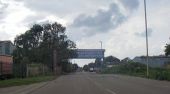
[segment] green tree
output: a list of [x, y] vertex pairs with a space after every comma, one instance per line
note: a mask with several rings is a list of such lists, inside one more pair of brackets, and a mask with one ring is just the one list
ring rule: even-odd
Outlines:
[[170, 55], [170, 44], [166, 44], [165, 49], [165, 54], [166, 56]]
[[84, 65], [83, 68], [84, 71], [88, 71], [89, 70], [89, 66], [88, 65]]
[[[53, 59], [53, 51], [56, 50], [57, 58], [58, 65], [62, 66], [62, 65], [64, 66], [66, 60], [68, 64], [68, 59], [76, 56], [76, 53], [74, 49], [76, 48], [76, 44], [74, 42], [67, 38], [67, 35], [65, 35], [65, 30], [67, 29], [60, 24], [56, 22], [54, 23], [49, 23], [41, 25], [37, 24], [33, 25], [34, 26], [25, 32], [25, 33], [18, 36], [17, 35], [14, 41], [14, 46], [15, 44], [16, 48], [13, 54], [15, 63], [23, 63], [22, 57], [23, 58], [27, 58], [27, 63], [42, 63], [46, 64], [50, 67], [52, 67]], [[63, 62], [64, 60], [64, 64], [60, 64]]]
[[101, 59], [102, 58], [96, 58], [95, 61], [95, 67], [101, 67], [102, 62]]
[[105, 64], [107, 62], [120, 63], [120, 60], [117, 58], [113, 56], [107, 56], [109, 57], [105, 57], [104, 60]]

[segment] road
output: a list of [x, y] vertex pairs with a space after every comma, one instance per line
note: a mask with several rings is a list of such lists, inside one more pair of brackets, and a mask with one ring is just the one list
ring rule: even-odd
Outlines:
[[84, 72], [80, 73], [76, 73], [68, 75], [64, 75], [60, 77], [53, 81], [40, 83], [31, 85], [19, 86], [4, 88], [0, 88], [0, 94], [170, 94], [170, 82], [164, 81], [159, 81], [146, 79], [137, 77], [125, 76], [119, 75], [103, 74], [89, 73]]

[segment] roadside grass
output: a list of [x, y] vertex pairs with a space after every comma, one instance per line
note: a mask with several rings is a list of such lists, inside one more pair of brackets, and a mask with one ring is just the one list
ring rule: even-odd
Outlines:
[[[129, 63], [117, 65], [112, 67], [113, 68], [107, 68], [103, 69], [102, 73], [107, 74], [118, 74], [127, 75], [139, 77], [147, 78], [146, 74], [146, 65], [145, 65], [138, 63], [133, 62], [129, 62]], [[165, 80], [170, 81], [170, 69], [158, 68], [149, 68], [149, 76], [148, 78], [150, 79], [161, 80]]]
[[0, 88], [13, 86], [28, 85], [30, 84], [42, 82], [54, 80], [56, 77], [54, 76], [36, 76], [38, 77], [33, 77], [25, 78], [21, 79], [23, 78], [17, 78], [6, 80], [0, 80]]
[[165, 80], [170, 81], [170, 69], [156, 68], [152, 68], [151, 70], [150, 68], [149, 74], [149, 78], [152, 79], [161, 80]]

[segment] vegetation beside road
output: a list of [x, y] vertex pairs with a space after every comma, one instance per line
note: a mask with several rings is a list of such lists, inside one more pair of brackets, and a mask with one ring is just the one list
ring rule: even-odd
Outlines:
[[[110, 74], [120, 74], [129, 75], [141, 77], [147, 77], [146, 75], [146, 65], [139, 63], [134, 62], [131, 60], [127, 58], [123, 60], [122, 61], [112, 65], [114, 65], [114, 66], [110, 68], [105, 67], [102, 71], [102, 73], [108, 74], [112, 73]], [[169, 68], [168, 64], [166, 68], [151, 68], [150, 66], [149, 71], [149, 76], [148, 78], [152, 79], [161, 80], [166, 80], [170, 81], [170, 66]], [[170, 44], [166, 44], [165, 49], [164, 51], [166, 56], [170, 56]], [[113, 59], [113, 57], [111, 58], [110, 56], [106, 62], [115, 62], [113, 61], [117, 59]]]
[[39, 77], [35, 77], [23, 78], [25, 79], [18, 78], [6, 80], [0, 80], [0, 88], [4, 87], [15, 86], [26, 85], [35, 83], [47, 81], [53, 80], [57, 77], [53, 76], [37, 76]]
[[[107, 74], [119, 74], [128, 75], [142, 77], [146, 77], [146, 65], [130, 61], [130, 62], [117, 65], [114, 66], [110, 68], [105, 68], [102, 72], [102, 73]], [[158, 68], [149, 68], [149, 77], [150, 79], [163, 80], [169, 80], [170, 82], [170, 69]]]
[[[54, 23], [36, 24], [35, 24], [28, 30], [26, 32], [15, 37], [14, 43], [15, 49], [13, 53], [14, 64], [18, 66], [16, 67], [20, 66], [19, 68], [15, 68], [17, 72], [15, 73], [14, 71], [14, 75], [15, 75], [19, 72], [21, 72], [19, 76], [17, 74], [17, 77], [23, 77], [21, 78], [28, 77], [28, 74], [26, 77], [27, 69], [27, 65], [34, 64], [44, 65], [47, 71], [46, 72], [51, 71], [49, 72], [53, 72], [56, 74], [60, 74], [63, 72], [73, 72], [77, 69], [78, 65], [72, 64], [69, 60], [70, 58], [78, 56], [75, 50], [76, 48], [76, 44], [68, 38], [66, 34], [65, 35], [66, 30], [66, 26], [65, 28], [62, 24], [55, 22]], [[38, 71], [35, 71], [35, 73], [38, 73]], [[33, 69], [32, 67], [32, 70], [35, 70], [35, 68]]]

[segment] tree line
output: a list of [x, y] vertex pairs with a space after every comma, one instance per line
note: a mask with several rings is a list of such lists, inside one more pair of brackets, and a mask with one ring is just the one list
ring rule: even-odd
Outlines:
[[166, 56], [170, 55], [170, 44], [166, 44], [165, 49], [165, 54]]
[[[60, 66], [62, 70], [62, 71], [67, 72], [74, 70], [69, 68], [77, 68], [77, 65], [74, 64], [74, 65], [69, 62], [69, 59], [76, 56], [76, 51], [75, 53], [76, 45], [76, 44], [68, 38], [66, 34], [65, 35], [66, 29], [66, 27], [65, 27], [60, 24], [56, 22], [54, 23], [47, 23], [42, 25], [38, 24], [34, 24], [31, 28], [24, 33], [17, 36], [16, 36], [14, 41], [15, 49], [13, 53], [14, 64], [15, 63], [24, 63], [28, 64], [35, 63], [33, 64], [40, 63], [47, 65], [49, 69], [53, 70], [54, 68], [54, 58], [56, 58], [57, 66]], [[55, 50], [56, 57], [54, 57], [54, 52]]]
[[83, 66], [83, 70], [88, 71], [89, 71], [90, 68], [105, 68], [107, 65], [112, 64], [110, 65], [115, 64], [120, 64], [121, 63], [120, 59], [117, 58], [113, 56], [106, 56], [108, 57], [104, 57], [103, 60], [103, 62], [101, 58], [96, 58], [94, 64], [93, 62]]

